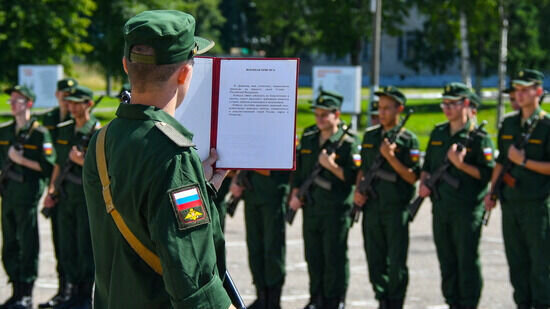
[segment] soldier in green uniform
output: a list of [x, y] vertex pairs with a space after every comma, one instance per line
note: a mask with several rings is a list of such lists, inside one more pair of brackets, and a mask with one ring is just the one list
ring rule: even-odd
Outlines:
[[[451, 83], [445, 87], [441, 106], [448, 121], [435, 127], [431, 134], [421, 175], [421, 183], [418, 194], [422, 197], [432, 196], [433, 232], [442, 278], [442, 291], [446, 302], [453, 308], [476, 308], [481, 295], [482, 283], [481, 268], [478, 249], [481, 232], [481, 224], [483, 213], [483, 201], [494, 164], [493, 153], [493, 145], [489, 136], [485, 134], [473, 134], [471, 144], [459, 151], [458, 143], [464, 145], [469, 135], [477, 126], [469, 117], [473, 93], [467, 86], [461, 83]], [[433, 194], [423, 182], [448, 159], [451, 165], [447, 171], [448, 177], [459, 181], [459, 188], [453, 187], [450, 180], [443, 180], [438, 183]]]
[[253, 281], [257, 291], [257, 299], [248, 309], [280, 309], [280, 298], [285, 276], [285, 223], [286, 197], [288, 190], [289, 172], [275, 171], [257, 170], [259, 171], [239, 171], [247, 177], [251, 188], [247, 190], [235, 182], [238, 176], [234, 177], [230, 189], [233, 196], [238, 197], [243, 196], [245, 205], [245, 218], [249, 265], [252, 273]]
[[367, 258], [370, 280], [372, 284], [376, 298], [379, 302], [379, 308], [402, 308], [408, 282], [407, 258], [409, 239], [407, 206], [414, 194], [415, 189], [414, 185], [420, 174], [418, 139], [412, 132], [404, 128], [399, 132], [395, 143], [390, 144], [387, 138], [388, 134], [396, 134], [395, 130], [399, 122], [399, 115], [403, 110], [407, 99], [397, 88], [389, 86], [376, 93], [380, 97], [378, 110], [379, 114], [380, 124], [369, 128], [364, 134], [361, 153], [361, 168], [357, 178], [358, 184], [364, 174], [369, 173], [369, 168], [379, 153], [384, 157], [385, 162], [381, 168], [390, 175], [394, 175], [394, 179], [377, 178], [373, 188], [377, 194], [377, 199], [366, 196], [355, 190], [354, 198], [355, 204], [364, 207], [363, 224], [364, 245]]
[[216, 207], [219, 214], [222, 231], [225, 231], [225, 221], [227, 210], [226, 196], [229, 192], [230, 187], [234, 171], [230, 171], [225, 178], [222, 183], [215, 196], [214, 201]]
[[[316, 120], [316, 125], [305, 129], [297, 151], [297, 169], [294, 175], [289, 205], [294, 211], [303, 208], [303, 231], [305, 254], [310, 280], [310, 293], [311, 299], [306, 308], [310, 309], [321, 308], [344, 308], [345, 298], [349, 280], [349, 265], [347, 241], [351, 220], [349, 215], [353, 199], [353, 186], [355, 182], [358, 166], [354, 161], [354, 155], [358, 155], [358, 139], [354, 134], [350, 134], [341, 140], [344, 130], [340, 117], [340, 109], [343, 99], [339, 94], [323, 91], [312, 105]], [[318, 161], [323, 169], [309, 193], [310, 198], [301, 201], [297, 196], [299, 188], [312, 172]], [[329, 155], [325, 149], [319, 149], [327, 141], [332, 144], [340, 140], [340, 145], [336, 145], [338, 150]]]
[[132, 86], [131, 104], [121, 104], [116, 113], [117, 117], [91, 139], [83, 170], [83, 180], [89, 216], [96, 271], [94, 308], [234, 308], [222, 282], [225, 271], [224, 256], [224, 241], [217, 211], [211, 199], [227, 172], [211, 168], [217, 158], [215, 150], [202, 164], [192, 142], [193, 135], [174, 118], [176, 107], [180, 105], [188, 91], [193, 69], [193, 56], [207, 51], [215, 44], [211, 41], [194, 36], [195, 20], [191, 15], [178, 11], [161, 10], [143, 12], [128, 20], [124, 27], [125, 49], [123, 63]]
[[70, 119], [70, 114], [68, 110], [67, 104], [63, 97], [68, 95], [71, 89], [72, 89], [78, 85], [78, 83], [75, 79], [71, 78], [65, 78], [57, 82], [57, 89], [55, 95], [58, 101], [58, 106], [47, 111], [42, 117], [42, 122], [44, 126], [49, 130], [52, 137], [52, 140], [56, 141], [56, 126], [60, 123], [66, 121]]
[[2, 259], [5, 269], [13, 288], [13, 294], [0, 308], [32, 308], [32, 289], [37, 276], [39, 243], [37, 220], [37, 207], [48, 177], [51, 173], [55, 156], [49, 132], [31, 117], [30, 110], [36, 97], [33, 91], [25, 86], [16, 86], [5, 91], [10, 95], [9, 101], [14, 120], [0, 126], [0, 163], [3, 167], [1, 176], [0, 191], [2, 202]]
[[[57, 125], [62, 122], [69, 120], [70, 114], [67, 108], [67, 103], [63, 98], [69, 94], [71, 89], [77, 86], [78, 82], [72, 78], [66, 78], [57, 82], [57, 89], [55, 95], [58, 100], [58, 106], [50, 110], [42, 116], [42, 122], [51, 134], [53, 142], [55, 148], [57, 144], [55, 142], [57, 139]], [[51, 224], [52, 228], [52, 238], [55, 256], [58, 262], [56, 268], [58, 275], [58, 291], [51, 299], [43, 303], [39, 304], [38, 308], [51, 308], [58, 304], [60, 300], [68, 298], [68, 290], [70, 287], [65, 279], [65, 276], [61, 264], [59, 247], [58, 230], [59, 232], [57, 213], [57, 208], [52, 208], [50, 211]]]
[[82, 184], [82, 168], [88, 141], [99, 126], [99, 121], [90, 112], [93, 102], [93, 91], [80, 85], [73, 88], [65, 99], [72, 118], [57, 125], [57, 138], [55, 145], [57, 156], [56, 164], [53, 170], [47, 196], [44, 202], [45, 207], [56, 207], [57, 214], [61, 264], [64, 271], [66, 287], [63, 296], [58, 298], [55, 308], [91, 308], [91, 295], [94, 278], [94, 266], [87, 210]]
[[[504, 120], [498, 134], [499, 155], [492, 179], [493, 186], [504, 165], [509, 162], [514, 163], [501, 188], [502, 221], [503, 235], [506, 255], [510, 270], [510, 277], [514, 292], [513, 297], [519, 309], [548, 309], [550, 305], [550, 203], [549, 199], [550, 187], [550, 119], [538, 104], [543, 91], [542, 84], [544, 77], [540, 71], [526, 69], [519, 72], [518, 76], [514, 78], [513, 83], [520, 110], [507, 116]], [[521, 140], [521, 134], [537, 120], [527, 145], [524, 149], [518, 150], [515, 144]], [[486, 208], [490, 211], [495, 205], [488, 195], [485, 199]], [[516, 179], [514, 184], [510, 179]]]

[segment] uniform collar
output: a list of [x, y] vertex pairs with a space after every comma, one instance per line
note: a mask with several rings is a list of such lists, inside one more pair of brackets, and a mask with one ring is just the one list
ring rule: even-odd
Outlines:
[[[92, 115], [90, 115], [90, 119], [80, 128], [76, 130], [78, 132], [82, 134], [88, 134], [95, 128], [97, 123], [97, 119]], [[76, 120], [74, 123], [74, 124], [76, 128]]]
[[143, 120], [150, 120], [158, 122], [163, 122], [168, 124], [173, 127], [187, 138], [192, 141], [194, 135], [189, 131], [182, 125], [173, 117], [161, 109], [157, 107], [145, 105], [137, 104], [120, 104], [116, 112], [117, 117], [122, 118], [128, 119]]
[[[29, 121], [21, 128], [19, 132], [27, 132], [31, 127], [36, 120], [34, 117], [31, 117]], [[14, 117], [14, 127], [16, 127], [16, 122]]]
[[451, 135], [451, 131], [450, 122], [447, 122], [447, 129], [449, 136], [454, 137], [454, 136], [465, 137], [468, 133], [469, 132], [473, 130], [473, 126], [475, 126], [475, 123], [469, 117], [468, 119], [464, 126], [458, 131], [453, 135]]
[[[536, 117], [540, 117], [541, 115], [542, 110], [540, 104], [534, 111], [530, 117], [524, 122], [523, 121], [523, 125], [527, 127], [531, 125], [532, 121], [533, 122]], [[521, 115], [521, 110], [520, 112], [520, 122], [522, 118]]]

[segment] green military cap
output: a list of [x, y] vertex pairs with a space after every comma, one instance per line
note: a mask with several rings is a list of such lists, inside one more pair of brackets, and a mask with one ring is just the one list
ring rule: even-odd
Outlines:
[[407, 100], [404, 94], [394, 86], [387, 86], [376, 92], [374, 93], [380, 97], [383, 96], [387, 96], [391, 98], [397, 102], [402, 105], [405, 105]]
[[453, 82], [448, 84], [444, 87], [444, 91], [442, 95], [443, 99], [455, 100], [459, 100], [463, 98], [468, 98], [470, 99], [472, 92], [466, 84], [458, 82]]
[[27, 86], [25, 85], [17, 85], [12, 87], [5, 90], [4, 92], [7, 94], [11, 95], [12, 92], [17, 92], [24, 96], [29, 100], [34, 102], [36, 98], [36, 96], [33, 90]]
[[[206, 39], [194, 36], [195, 28], [195, 20], [193, 16], [179, 11], [171, 10], [155, 10], [143, 12], [129, 19], [123, 27], [125, 43], [124, 56], [131, 62], [157, 65], [178, 63], [191, 59], [194, 55], [204, 53], [214, 46], [214, 42]], [[136, 45], [143, 45], [151, 47], [154, 51], [154, 55], [144, 55], [131, 52], [132, 47]]]
[[318, 108], [332, 110], [340, 110], [341, 106], [343, 102], [343, 96], [338, 93], [329, 91], [322, 90], [317, 98], [312, 104], [311, 108]]
[[73, 78], [64, 78], [66, 79], [59, 80], [57, 83], [57, 90], [60, 91], [68, 91], [72, 88], [78, 85], [78, 82]]
[[93, 100], [93, 94], [92, 90], [84, 86], [80, 85], [76, 86], [69, 90], [69, 95], [68, 95], [63, 99], [65, 100], [75, 102], [87, 102], [85, 101]]
[[369, 110], [370, 115], [378, 115], [379, 113], [378, 109], [379, 107], [379, 97], [375, 95], [374, 97], [373, 95], [373, 100], [370, 106], [370, 112]]
[[470, 106], [474, 108], [478, 108], [482, 103], [482, 101], [481, 99], [474, 91], [470, 90], [470, 94], [469, 94], [468, 98], [470, 101]]
[[526, 69], [519, 71], [512, 81], [512, 85], [530, 86], [536, 84], [542, 84], [544, 79], [544, 75], [542, 72], [535, 70], [529, 69]]

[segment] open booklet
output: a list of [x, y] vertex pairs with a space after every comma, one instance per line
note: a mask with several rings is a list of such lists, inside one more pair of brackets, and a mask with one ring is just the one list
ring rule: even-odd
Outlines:
[[199, 155], [203, 160], [208, 156], [210, 148], [217, 148], [219, 158], [215, 167], [225, 169], [252, 169], [293, 170], [295, 166], [295, 151], [297, 90], [299, 59], [247, 58], [223, 58], [195, 57], [193, 75], [189, 90], [183, 102], [176, 111], [176, 118], [180, 123], [194, 134], [193, 141], [196, 145]]

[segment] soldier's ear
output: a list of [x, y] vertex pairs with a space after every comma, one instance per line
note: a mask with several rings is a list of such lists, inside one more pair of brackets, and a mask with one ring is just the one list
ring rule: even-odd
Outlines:
[[465, 98], [463, 102], [464, 106], [465, 107], [469, 107], [470, 105], [470, 100], [466, 98], [466, 100]]
[[124, 57], [122, 58], [123, 68], [126, 74], [128, 74], [127, 63], [126, 57]]
[[188, 79], [190, 79], [192, 72], [192, 66], [189, 64], [184, 64], [180, 69], [178, 72], [178, 80], [177, 78], [178, 84], [180, 84], [181, 85], [186, 83]]
[[398, 112], [402, 112], [404, 109], [404, 105], [400, 104], [398, 106]]
[[543, 92], [543, 89], [539, 84], [536, 89], [536, 95], [538, 96], [542, 96]]

